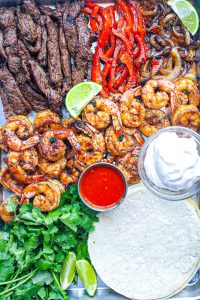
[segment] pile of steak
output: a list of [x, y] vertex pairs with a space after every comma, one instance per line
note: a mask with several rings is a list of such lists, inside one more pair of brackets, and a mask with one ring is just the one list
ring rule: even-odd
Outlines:
[[64, 96], [72, 86], [90, 77], [91, 54], [90, 50], [93, 39], [91, 32], [88, 26], [88, 18], [80, 12], [84, 6], [84, 0], [67, 0], [61, 4], [57, 3], [55, 9], [42, 5], [38, 5], [32, 0], [24, 0], [20, 6], [0, 9], [0, 95], [3, 105], [6, 118], [16, 114], [20, 114], [27, 115], [31, 110], [39, 111], [48, 107], [60, 114]]

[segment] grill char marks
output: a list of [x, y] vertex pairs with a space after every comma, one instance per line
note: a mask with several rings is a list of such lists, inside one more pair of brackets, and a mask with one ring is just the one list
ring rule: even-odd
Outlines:
[[87, 18], [83, 15], [81, 15], [76, 19], [76, 23], [78, 35], [78, 41], [76, 49], [75, 60], [72, 75], [73, 85], [75, 85], [79, 82], [83, 81], [84, 79], [88, 64], [88, 63], [91, 59], [91, 53], [90, 49], [92, 44], [91, 37], [91, 33], [88, 27], [88, 22]]
[[0, 29], [0, 61], [5, 62], [7, 60], [7, 56], [4, 49], [3, 44], [4, 36], [3, 38], [3, 33]]
[[30, 105], [25, 99], [22, 94], [14, 78], [7, 68], [8, 67], [4, 66], [0, 68], [0, 82], [2, 85], [8, 97], [8, 98], [12, 104], [13, 109], [16, 114], [26, 114], [32, 110], [32, 109]]
[[61, 113], [61, 108], [63, 103], [62, 98], [65, 93], [74, 85], [84, 80], [89, 73], [91, 58], [90, 49], [92, 41], [87, 18], [80, 12], [84, 5], [84, 0], [67, 0], [62, 4], [57, 4], [55, 9], [43, 6], [37, 6], [34, 0], [24, 0], [20, 6], [0, 9], [0, 89], [6, 117], [15, 114], [26, 114], [33, 108], [36, 112], [49, 107], [56, 112]]
[[60, 87], [62, 83], [62, 79], [63, 79], [61, 67], [60, 54], [58, 42], [58, 27], [57, 23], [52, 21], [50, 17], [46, 16], [46, 24], [48, 36], [47, 49], [48, 47], [48, 68], [50, 76], [50, 79], [52, 86], [56, 87]]
[[50, 108], [51, 106], [52, 110], [60, 114], [61, 113], [62, 99], [62, 98], [59, 92], [55, 90], [52, 89], [50, 85], [47, 77], [44, 71], [39, 65], [38, 63], [32, 60], [31, 59], [30, 63], [32, 75], [34, 79], [35, 82], [40, 90], [48, 99], [50, 103]]
[[33, 20], [31, 16], [29, 14], [20, 12], [18, 8], [17, 14], [18, 26], [20, 33], [20, 35], [24, 38], [22, 39], [30, 43], [34, 43], [36, 41], [37, 37], [37, 29], [36, 25]]
[[59, 43], [61, 58], [61, 62], [63, 75], [64, 79], [63, 84], [63, 93], [68, 92], [71, 87], [71, 80], [72, 82], [71, 75], [71, 68], [70, 55], [68, 50], [67, 45], [65, 38], [64, 30], [62, 24], [60, 24], [59, 29]]
[[41, 36], [41, 47], [37, 57], [37, 60], [41, 67], [46, 68], [47, 66], [47, 39], [48, 41], [47, 35], [47, 31], [45, 26], [45, 22], [44, 18], [41, 18], [42, 33]]

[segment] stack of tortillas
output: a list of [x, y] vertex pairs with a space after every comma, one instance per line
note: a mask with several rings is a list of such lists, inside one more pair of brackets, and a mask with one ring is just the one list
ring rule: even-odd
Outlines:
[[175, 201], [168, 201], [160, 199], [154, 196], [141, 184], [140, 185], [129, 188], [128, 195], [124, 202], [115, 210], [105, 213], [99, 214], [100, 221], [96, 225], [96, 230], [89, 237], [89, 252], [91, 260], [98, 274], [107, 285], [117, 292], [131, 299], [163, 299], [168, 298], [182, 290], [194, 276], [200, 266], [200, 221], [199, 212], [193, 200]]

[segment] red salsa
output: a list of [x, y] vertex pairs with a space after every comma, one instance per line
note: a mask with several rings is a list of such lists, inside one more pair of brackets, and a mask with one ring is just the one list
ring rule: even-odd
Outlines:
[[116, 169], [111, 166], [107, 165], [96, 165], [84, 173], [81, 179], [80, 184], [80, 194], [83, 200], [92, 206], [94, 206], [102, 208], [106, 208], [114, 206], [122, 199], [125, 193], [126, 189], [126, 184], [124, 179], [121, 173]]

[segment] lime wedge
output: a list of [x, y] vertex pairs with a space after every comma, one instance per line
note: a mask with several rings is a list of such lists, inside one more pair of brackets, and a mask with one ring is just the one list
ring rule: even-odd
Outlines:
[[93, 268], [89, 262], [83, 259], [84, 260], [78, 260], [76, 263], [76, 269], [81, 280], [87, 292], [90, 296], [94, 296], [95, 293], [97, 288], [97, 279], [96, 274]]
[[198, 14], [196, 10], [192, 4], [186, 0], [169, 0], [168, 3], [170, 6], [179, 17], [184, 25], [185, 25], [192, 35], [194, 35], [197, 33], [199, 26], [199, 18]]
[[75, 118], [79, 116], [83, 108], [99, 93], [102, 88], [102, 86], [101, 85], [94, 82], [86, 81], [87, 82], [82, 82], [73, 87], [68, 93], [65, 99], [65, 104], [67, 109], [71, 116]]
[[64, 261], [61, 271], [60, 276], [60, 284], [62, 288], [64, 290], [68, 288], [72, 282], [74, 278], [76, 269], [76, 256], [73, 252], [69, 252], [65, 260]]

